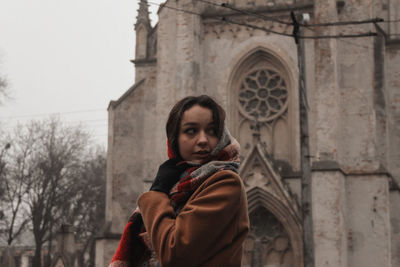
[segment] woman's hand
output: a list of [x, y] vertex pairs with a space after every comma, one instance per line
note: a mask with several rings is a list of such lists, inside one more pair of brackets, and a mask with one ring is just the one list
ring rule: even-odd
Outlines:
[[186, 163], [176, 165], [183, 160], [178, 158], [174, 158], [168, 160], [161, 164], [158, 171], [153, 183], [149, 191], [157, 191], [166, 193], [168, 195], [172, 187], [179, 181], [180, 177], [185, 170], [191, 166]]

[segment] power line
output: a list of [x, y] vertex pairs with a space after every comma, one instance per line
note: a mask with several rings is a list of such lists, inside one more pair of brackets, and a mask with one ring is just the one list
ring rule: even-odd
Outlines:
[[299, 38], [304, 39], [331, 39], [335, 38], [339, 39], [344, 38], [355, 38], [370, 37], [377, 36], [377, 33], [373, 32], [365, 32], [367, 33], [353, 34], [342, 34], [332, 35], [314, 36], [299, 36]]
[[[343, 38], [353, 38], [366, 37], [377, 36], [377, 33], [373, 32], [366, 32], [368, 33], [354, 34], [345, 34], [329, 35], [313, 36], [298, 35], [296, 36], [300, 39], [322, 39]], [[235, 21], [231, 19], [227, 19], [226, 17], [223, 17], [223, 21], [225, 21], [232, 24], [235, 24], [255, 29], [264, 31], [270, 33], [272, 33], [288, 37], [294, 37], [294, 35], [275, 31], [268, 29], [264, 27], [258, 26], [255, 25], [242, 22]]]
[[[206, 0], [197, 0], [207, 4], [231, 9], [244, 14], [270, 21], [281, 23], [288, 25], [293, 25], [293, 23], [286, 22], [262, 15], [255, 13], [239, 9], [225, 3], [220, 4]], [[298, 38], [309, 39], [327, 39], [332, 38], [343, 39], [365, 37], [370, 37], [377, 36], [377, 33], [373, 32], [366, 32], [368, 33], [354, 34], [343, 34], [320, 36], [298, 36]], [[237, 21], [230, 19], [225, 18], [227, 17], [222, 17], [222, 21], [232, 24], [234, 24], [263, 31], [266, 32], [288, 37], [293, 37], [293, 35], [281, 32], [279, 32], [263, 27], [247, 23]], [[400, 22], [400, 20], [383, 21], [382, 19], [376, 18], [374, 19], [370, 19], [358, 21], [354, 21], [336, 22], [325, 23], [327, 26], [332, 25], [339, 24], [343, 25], [347, 23], [348, 25], [353, 24], [377, 23], [388, 22]], [[183, 9], [167, 6], [164, 4], [160, 4], [152, 2], [147, 2], [154, 5], [161, 6], [174, 10], [186, 13], [195, 15], [202, 16], [201, 14]], [[360, 44], [355, 44], [350, 42], [346, 40], [340, 40], [340, 41], [353, 45], [367, 49], [374, 49], [371, 47]], [[310, 28], [313, 26], [325, 26], [321, 24], [299, 24], [299, 26], [303, 26], [311, 31], [316, 32]], [[391, 34], [387, 36], [397, 36], [397, 34]], [[215, 19], [215, 21], [221, 21], [216, 19]]]
[[399, 20], [384, 20], [376, 23], [387, 23], [400, 22], [400, 18]]
[[[400, 22], [400, 20], [385, 20], [381, 18], [370, 18], [372, 19], [367, 19], [355, 21], [345, 21], [331, 22], [315, 24], [310, 24], [298, 23], [298, 25], [310, 29], [309, 27], [322, 27], [337, 26], [356, 25], [374, 23], [383, 23]], [[199, 1], [211, 5], [225, 8], [244, 14], [263, 19], [263, 20], [275, 22], [287, 25], [295, 25], [291, 22], [284, 21], [271, 17], [252, 12], [235, 7], [227, 3], [221, 3], [221, 4], [206, 0], [198, 0]], [[367, 33], [355, 34], [343, 34], [333, 35], [311, 36], [296, 36], [297, 38], [312, 39], [347, 38], [351, 38], [368, 37], [377, 36], [377, 33], [373, 32], [365, 32]], [[288, 36], [286, 33], [278, 32], [262, 27], [257, 26], [246, 23], [239, 22], [223, 17], [222, 20], [229, 23], [248, 27], [284, 36]], [[160, 4], [152, 2], [147, 2], [150, 4], [156, 5], [161, 7], [165, 7], [173, 10], [195, 15], [202, 16], [201, 14], [191, 11], [179, 8], [168, 6], [165, 4]], [[289, 5], [285, 3], [286, 7]], [[294, 34], [290, 36], [295, 37]]]
[[[341, 38], [352, 38], [367, 37], [376, 36], [377, 34], [373, 32], [366, 32], [368, 33], [354, 34], [335, 35], [309, 36], [297, 36], [298, 38], [309, 39], [318, 39]], [[276, 31], [262, 27], [246, 23], [235, 21], [231, 19], [225, 18], [227, 17], [222, 17], [222, 21], [224, 21], [228, 23], [233, 24], [239, 25], [255, 29], [288, 37], [294, 37], [294, 35]], [[168, 8], [174, 10], [190, 14], [201, 16], [201, 14], [183, 9], [173, 7], [162, 4], [161, 5], [153, 2], [147, 2], [150, 4], [156, 5]], [[218, 4], [204, 0], [199, 0], [199, 1], [210, 4], [219, 6]], [[250, 13], [251, 16], [256, 15], [258, 14]]]
[[[338, 39], [338, 41], [352, 45], [352, 46], [361, 47], [365, 49], [373, 50], [374, 48], [370, 46], [357, 43], [357, 44], [352, 42], [348, 40], [342, 39]], [[312, 29], [310, 28], [307, 30], [309, 30], [313, 32], [316, 32]]]
[[[67, 121], [63, 120], [62, 122], [65, 126], [76, 127], [82, 126], [87, 128], [91, 128], [108, 127], [108, 123], [103, 123], [106, 121], [101, 119], [102, 123], [97, 123], [94, 121], [101, 121], [99, 120], [92, 120], [72, 121]], [[19, 122], [20, 123], [14, 124], [8, 123], [4, 126], [3, 124], [2, 127], [0, 129], [5, 130], [17, 129], [15, 128], [19, 125], [22, 125], [20, 126], [26, 125]], [[93, 122], [95, 123], [90, 123]]]
[[325, 23], [309, 24], [300, 24], [300, 26], [315, 27], [335, 26], [339, 26], [354, 25], [366, 24], [382, 22], [385, 21], [381, 18], [373, 18], [375, 19], [370, 19], [355, 21], [347, 21], [329, 22]]
[[64, 112], [44, 113], [38, 114], [22, 115], [5, 117], [0, 117], [0, 119], [13, 119], [22, 118], [37, 117], [46, 116], [57, 115], [74, 114], [81, 113], [85, 113], [101, 111], [106, 111], [105, 107], [101, 109], [97, 109], [83, 110], [70, 111]]
[[[211, 1], [205, 0], [198, 0], [198, 1], [212, 5], [227, 8], [237, 12], [255, 17], [261, 18], [268, 21], [271, 21], [287, 25], [295, 25], [291, 22], [284, 21], [274, 18], [275, 17], [270, 17], [257, 13], [238, 8], [234, 7], [234, 6], [227, 3], [223, 3], [219, 4]], [[332, 22], [313, 24], [298, 24], [301, 26], [315, 27], [332, 26], [356, 25], [361, 24], [368, 24], [373, 23], [384, 22], [384, 19], [380, 18], [370, 18], [368, 19], [361, 20], [355, 21], [342, 21]], [[287, 8], [289, 8], [288, 4], [284, 3]], [[391, 21], [394, 22], [398, 22], [396, 21]]]

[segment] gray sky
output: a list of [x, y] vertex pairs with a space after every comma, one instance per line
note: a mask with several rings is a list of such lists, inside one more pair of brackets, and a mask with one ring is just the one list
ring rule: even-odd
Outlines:
[[[0, 0], [0, 74], [5, 75], [9, 83], [9, 89], [13, 98], [0, 107], [0, 118], [1, 128], [8, 131], [18, 122], [23, 123], [31, 119], [43, 119], [54, 113], [59, 113], [60, 118], [68, 124], [74, 125], [80, 122], [87, 126], [99, 143], [106, 145], [107, 135], [107, 108], [109, 101], [118, 99], [134, 82], [134, 68], [129, 60], [133, 59], [135, 44], [134, 28], [139, 0]], [[150, 10], [155, 15], [159, 6], [151, 5]], [[152, 15], [153, 25], [157, 17]], [[160, 4], [161, 0], [156, 0], [152, 1]]]

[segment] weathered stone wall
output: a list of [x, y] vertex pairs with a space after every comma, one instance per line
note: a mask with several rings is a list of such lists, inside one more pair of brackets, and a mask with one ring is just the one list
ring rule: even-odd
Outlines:
[[130, 90], [117, 101], [111, 103], [109, 109], [109, 137], [107, 171], [107, 193], [106, 216], [106, 222], [110, 224], [108, 232], [113, 233], [121, 233], [130, 214], [136, 207], [136, 200], [140, 193], [144, 192], [143, 181], [146, 177], [151, 179], [154, 172], [153, 162], [153, 158], [154, 152], [152, 142], [154, 133], [153, 126], [155, 122], [152, 117], [155, 109], [155, 79], [154, 75], [150, 75], [145, 79], [140, 81], [133, 86]]
[[[387, 5], [388, 16], [388, 20], [395, 21], [400, 19], [400, 2], [396, 0], [388, 0], [386, 5]], [[389, 24], [388, 25], [388, 33], [391, 34], [400, 34], [400, 26], [398, 22], [393, 22]], [[395, 37], [393, 38], [399, 38], [397, 37], [399, 36]]]
[[347, 197], [348, 227], [347, 231], [349, 259], [348, 260], [348, 266], [363, 266], [367, 267], [382, 266], [390, 266], [391, 262], [391, 255], [390, 218], [389, 210], [390, 204], [389, 193], [387, 183], [387, 177], [375, 175], [369, 176], [348, 176], [346, 181], [347, 191]]
[[[167, 8], [162, 8], [159, 12], [159, 20], [157, 32], [157, 75], [156, 88], [157, 88], [156, 101], [155, 122], [153, 130], [155, 134], [153, 142], [157, 152], [153, 158], [153, 164], [157, 165], [166, 159], [166, 144], [165, 123], [170, 110], [175, 102], [187, 95], [200, 94], [200, 63], [202, 49], [199, 48], [200, 22], [198, 16], [180, 12]], [[179, 4], [175, 1], [168, 1], [168, 6], [182, 8], [189, 10], [193, 9], [193, 5], [191, 1], [180, 1]]]
[[385, 63], [385, 85], [387, 94], [386, 99], [387, 99], [388, 119], [388, 130], [389, 144], [390, 144], [388, 153], [389, 163], [389, 170], [396, 179], [399, 184], [400, 180], [400, 149], [398, 149], [400, 146], [400, 67], [400, 41], [396, 43], [386, 46]]
[[143, 130], [144, 126], [144, 116], [145, 108], [143, 104], [145, 90], [143, 82], [136, 88], [120, 103], [111, 104], [109, 109], [110, 117], [114, 117], [111, 123], [112, 129], [109, 135], [110, 140], [107, 152], [112, 154], [111, 158], [107, 163], [108, 176], [107, 193], [108, 200], [106, 207], [106, 220], [112, 222], [110, 232], [115, 233], [121, 233], [128, 218], [129, 212], [134, 210], [136, 206], [135, 200], [143, 190], [142, 186], [139, 182], [142, 178], [142, 158], [143, 144], [142, 140], [144, 136]]
[[[376, 171], [380, 166], [385, 164], [380, 156], [380, 148], [376, 129], [380, 127], [377, 116], [376, 97], [374, 85], [374, 37], [366, 37], [364, 38], [353, 38], [346, 40], [341, 40], [338, 42], [339, 56], [339, 76], [338, 78], [341, 98], [340, 109], [340, 128], [341, 126], [340, 134], [341, 142], [339, 147], [341, 156], [340, 163], [345, 170], [352, 172], [356, 172], [363, 173]], [[340, 19], [344, 19], [361, 20], [367, 18], [373, 17], [373, 1], [363, 1], [363, 5], [359, 5], [357, 1], [347, 1], [343, 9], [340, 14]], [[372, 24], [365, 24], [363, 25], [348, 25], [344, 27], [338, 27], [338, 33], [346, 34], [368, 32], [373, 30]]]
[[136, 41], [135, 58], [137, 59], [141, 59], [146, 58], [147, 52], [147, 42], [148, 38], [147, 37], [149, 32], [149, 28], [145, 25], [144, 24], [140, 24], [136, 29], [136, 37], [137, 43]]
[[390, 192], [390, 215], [391, 237], [391, 251], [392, 263], [392, 267], [399, 266], [400, 266], [400, 193], [398, 190], [394, 190]]
[[347, 200], [345, 192], [345, 177], [342, 172], [338, 171], [314, 170], [312, 173], [312, 192], [314, 244], [315, 266], [338, 267], [357, 266], [348, 264], [347, 249], [346, 222], [347, 213], [346, 212]]
[[386, 96], [388, 115], [387, 121], [388, 129], [388, 170], [392, 175], [397, 184], [393, 186], [398, 189], [390, 193], [391, 206], [390, 210], [391, 214], [392, 254], [392, 266], [400, 266], [400, 191], [399, 191], [400, 177], [400, 115], [400, 41], [398, 40], [386, 46], [385, 63], [385, 82]]

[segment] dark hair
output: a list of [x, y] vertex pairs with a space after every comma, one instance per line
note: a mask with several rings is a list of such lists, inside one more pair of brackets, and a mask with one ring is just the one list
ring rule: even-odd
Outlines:
[[184, 98], [176, 103], [170, 112], [166, 125], [166, 130], [168, 141], [172, 150], [173, 150], [176, 155], [179, 155], [178, 136], [179, 136], [180, 126], [183, 115], [185, 111], [196, 105], [206, 108], [210, 109], [212, 111], [213, 121], [216, 126], [216, 130], [218, 138], [221, 138], [223, 132], [225, 117], [225, 112], [221, 106], [212, 98], [206, 95], [199, 96], [189, 96]]

